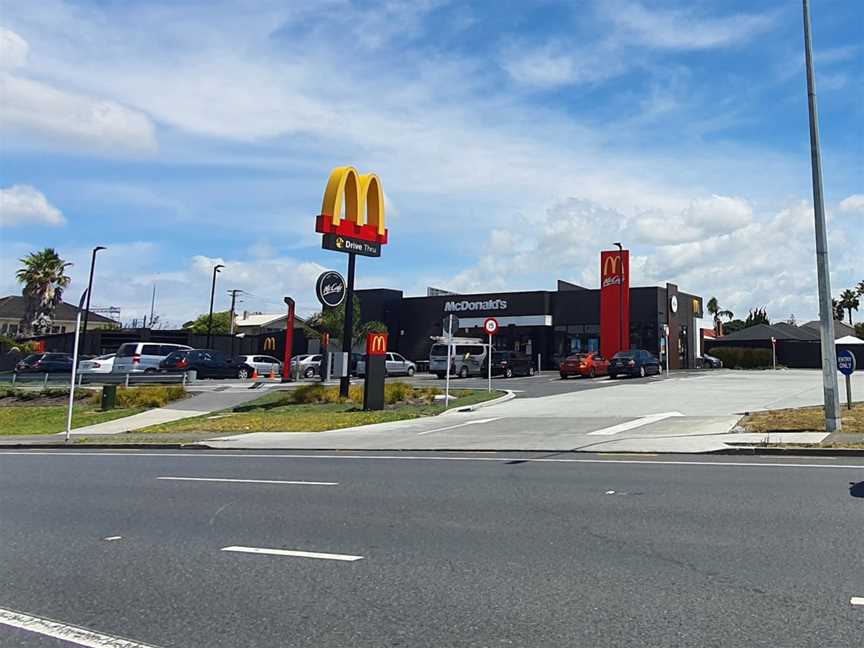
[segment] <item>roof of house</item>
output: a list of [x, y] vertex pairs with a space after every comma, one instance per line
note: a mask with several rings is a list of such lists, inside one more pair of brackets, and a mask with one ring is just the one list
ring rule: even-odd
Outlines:
[[791, 339], [808, 340], [819, 340], [819, 331], [811, 328], [795, 326], [786, 322], [779, 322], [771, 325], [774, 328], [778, 329], [787, 333]]
[[[855, 328], [841, 321], [834, 319], [835, 339], [842, 337], [855, 335]], [[818, 320], [814, 320], [806, 323], [801, 326], [801, 328], [805, 328], [814, 329], [818, 333], [821, 328], [821, 322]]]
[[[14, 295], [0, 298], [0, 318], [15, 319], [19, 320], [24, 316], [25, 306], [25, 299], [21, 296]], [[61, 301], [56, 307], [54, 315], [54, 320], [67, 321], [75, 321], [79, 309], [77, 306]], [[91, 311], [89, 315], [89, 319], [90, 323], [106, 323], [119, 324], [116, 321]]]
[[[235, 327], [240, 328], [244, 328], [248, 327], [252, 328], [273, 326], [279, 324], [284, 325], [284, 321], [287, 317], [287, 313], [269, 314], [256, 313], [247, 315], [243, 318], [237, 318], [235, 321]], [[295, 316], [295, 329], [303, 323], [303, 319]]]
[[864, 340], [854, 336], [845, 336], [835, 340], [835, 345], [864, 345]]
[[769, 340], [773, 337], [779, 340], [797, 340], [801, 338], [782, 328], [775, 326], [763, 324], [758, 324], [723, 336], [718, 340], [725, 341], [746, 341]]

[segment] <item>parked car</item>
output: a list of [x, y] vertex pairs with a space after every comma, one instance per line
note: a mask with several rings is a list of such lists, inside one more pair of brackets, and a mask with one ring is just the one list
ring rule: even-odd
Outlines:
[[175, 350], [160, 362], [159, 369], [166, 373], [173, 373], [195, 371], [198, 378], [236, 378], [245, 379], [253, 376], [253, 367], [240, 359], [232, 357], [221, 351], [206, 349]]
[[277, 376], [281, 376], [283, 363], [277, 359], [271, 356], [261, 355], [240, 355], [238, 360], [254, 368], [260, 374], [265, 376], [270, 374], [272, 370]]
[[638, 376], [643, 377], [650, 374], [660, 374], [660, 362], [655, 356], [646, 350], [635, 349], [616, 353], [609, 364], [608, 373], [610, 378], [614, 378], [620, 375]]
[[597, 352], [590, 352], [571, 355], [561, 362], [559, 366], [559, 374], [562, 379], [566, 379], [572, 376], [579, 376], [591, 378], [608, 374], [609, 361]]
[[[451, 375], [457, 375], [462, 378], [466, 378], [471, 375], [482, 376], [486, 361], [488, 346], [480, 340], [469, 338], [453, 338], [452, 345], [452, 355], [449, 369]], [[443, 338], [435, 338], [439, 341], [432, 345], [430, 352], [430, 371], [436, 374], [439, 379], [444, 378], [447, 373], [447, 366], [448, 346]]]
[[707, 354], [703, 354], [702, 359], [702, 366], [705, 368], [710, 368], [715, 369], [723, 367], [723, 362], [718, 358]]
[[116, 353], [111, 373], [146, 373], [151, 374], [159, 372], [159, 363], [174, 351], [191, 349], [188, 345], [135, 342], [122, 344]]
[[[387, 352], [385, 360], [385, 375], [388, 376], [402, 375], [412, 377], [416, 371], [416, 366], [414, 362], [408, 360], [398, 353], [392, 352]], [[364, 354], [357, 364], [357, 375], [361, 377], [365, 377], [366, 371], [366, 357]]]
[[112, 372], [115, 356], [114, 352], [79, 362], [78, 373], [83, 374], [104, 374]]
[[28, 355], [16, 364], [16, 371], [22, 373], [26, 372], [47, 373], [71, 373], [73, 360], [72, 354], [56, 352], [50, 353], [41, 353]]
[[530, 357], [526, 354], [514, 351], [493, 351], [491, 362], [492, 362], [491, 371], [493, 376], [503, 376], [509, 379], [515, 375], [533, 376], [535, 372], [535, 368]]
[[306, 354], [292, 358], [291, 365], [291, 373], [294, 374], [299, 371], [300, 376], [307, 378], [311, 378], [316, 375], [320, 375], [323, 355], [319, 354]]

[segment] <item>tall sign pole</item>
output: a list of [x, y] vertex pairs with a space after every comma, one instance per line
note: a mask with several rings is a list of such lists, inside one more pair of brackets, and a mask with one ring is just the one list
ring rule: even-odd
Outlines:
[[282, 382], [288, 382], [291, 378], [291, 363], [293, 347], [293, 337], [295, 314], [295, 301], [290, 297], [284, 297], [284, 301], [287, 307], [286, 329], [285, 340], [285, 346], [283, 355]]
[[808, 100], [815, 227], [816, 253], [819, 299], [823, 384], [826, 433], [832, 433], [841, 431], [840, 409], [835, 348], [834, 317], [831, 298], [828, 251], [823, 195], [823, 190], [817, 104], [815, 86], [815, 73], [813, 67], [811, 25], [809, 6], [809, 0], [803, 0], [804, 37]]
[[499, 326], [497, 319], [490, 317], [484, 321], [483, 327], [488, 335], [489, 345], [487, 357], [488, 369], [488, 392], [492, 392], [492, 368], [493, 350], [492, 337], [498, 332]]
[[354, 301], [353, 303], [356, 255], [353, 252], [348, 254], [348, 262], [347, 285], [345, 294], [344, 323], [342, 339], [342, 375], [340, 378], [340, 396], [343, 398], [348, 398], [350, 386], [350, 355], [353, 343]]
[[81, 335], [81, 313], [85, 300], [89, 295], [89, 289], [84, 291], [80, 299], [76, 319], [75, 335], [73, 349], [73, 356], [67, 416], [65, 435], [65, 442], [69, 443], [70, 439], [72, 422], [72, 414], [74, 402], [76, 374], [77, 372], [79, 343]]

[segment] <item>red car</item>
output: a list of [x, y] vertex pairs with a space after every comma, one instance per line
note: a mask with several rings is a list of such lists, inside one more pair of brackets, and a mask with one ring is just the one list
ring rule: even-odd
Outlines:
[[566, 379], [573, 375], [593, 378], [596, 376], [606, 375], [608, 373], [609, 361], [598, 353], [594, 352], [577, 354], [570, 356], [560, 363], [559, 367], [560, 377]]

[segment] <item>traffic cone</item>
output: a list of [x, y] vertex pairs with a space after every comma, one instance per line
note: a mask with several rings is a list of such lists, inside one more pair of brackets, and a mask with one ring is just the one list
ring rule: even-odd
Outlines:
[[253, 367], [253, 372], [251, 378], [254, 380], [258, 380], [259, 378], [259, 376], [256, 368]]
[[275, 370], [271, 365], [271, 369], [269, 375], [269, 379], [273, 380], [276, 379], [276, 375]]

